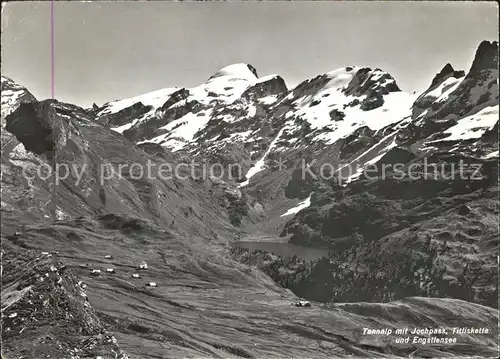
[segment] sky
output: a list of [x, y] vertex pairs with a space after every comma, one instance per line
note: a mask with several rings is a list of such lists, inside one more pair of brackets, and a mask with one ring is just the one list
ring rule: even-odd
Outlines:
[[[259, 75], [280, 74], [290, 88], [304, 80], [341, 67], [355, 65], [381, 68], [392, 75], [402, 90], [410, 92], [426, 90], [436, 73], [448, 62], [458, 69], [469, 70], [476, 49], [482, 40], [498, 40], [497, 2], [211, 2], [54, 2], [54, 74], [55, 96], [58, 100], [86, 107], [167, 87], [193, 87], [205, 81], [220, 68], [233, 63], [249, 63], [257, 69]], [[2, 41], [1, 73], [26, 87], [39, 99], [51, 98], [51, 15], [50, 2], [13, 1], [2, 5]]]

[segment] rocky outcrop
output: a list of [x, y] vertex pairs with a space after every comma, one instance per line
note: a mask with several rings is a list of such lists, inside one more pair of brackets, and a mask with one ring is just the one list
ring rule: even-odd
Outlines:
[[[482, 42], [476, 52], [474, 62], [466, 76], [455, 81], [441, 91], [439, 101], [432, 102], [430, 107], [418, 103], [425, 94], [421, 96], [417, 102], [416, 107], [429, 109], [425, 113], [413, 111], [413, 118], [421, 117], [421, 123], [429, 119], [440, 121], [448, 119], [455, 120], [478, 112], [485, 107], [498, 105], [498, 42]], [[448, 91], [451, 87], [452, 91]]]
[[110, 127], [117, 127], [122, 126], [135, 120], [141, 117], [150, 111], [153, 107], [143, 105], [140, 101], [131, 106], [124, 109], [118, 112], [103, 116], [99, 118], [99, 122], [100, 122]]
[[433, 79], [429, 88], [418, 97], [413, 104], [412, 115], [415, 118], [423, 112], [431, 108], [435, 101], [449, 89], [456, 84], [465, 76], [465, 72], [463, 71], [454, 70], [452, 66], [448, 63], [443, 68]]
[[51, 253], [39, 253], [13, 245], [10, 241], [22, 245], [22, 239], [13, 237], [8, 241], [2, 237], [2, 355], [9, 357], [28, 356], [33, 358], [62, 357], [94, 357], [127, 359], [128, 355], [120, 348], [114, 336], [109, 333], [90, 304], [85, 289], [86, 285], [76, 277], [64, 263], [56, 260]]
[[396, 92], [401, 91], [394, 79], [391, 75], [382, 71], [381, 69], [362, 68], [356, 72], [356, 73], [345, 89], [342, 90], [346, 95], [359, 96], [365, 95], [370, 92], [376, 93], [378, 95], [385, 95], [391, 92]]
[[285, 82], [282, 77], [276, 75], [266, 80], [260, 81], [256, 84], [248, 88], [241, 96], [241, 98], [247, 101], [254, 101], [267, 96], [280, 95], [285, 94], [288, 90]]
[[431, 83], [429, 90], [435, 88], [441, 84], [447, 79], [450, 77], [459, 78], [465, 76], [465, 71], [461, 70], [455, 70], [450, 63], [447, 63], [442, 69], [434, 78]]
[[7, 116], [6, 121], [6, 130], [15, 135], [20, 142], [22, 142], [26, 149], [35, 153], [38, 155], [45, 154], [52, 156], [62, 135], [65, 131], [62, 122], [50, 102], [30, 102], [22, 104], [15, 113]]
[[470, 71], [471, 74], [474, 75], [484, 70], [498, 69], [499, 61], [499, 56], [498, 41], [489, 42], [491, 41], [484, 41], [480, 43], [480, 44], [476, 52]]

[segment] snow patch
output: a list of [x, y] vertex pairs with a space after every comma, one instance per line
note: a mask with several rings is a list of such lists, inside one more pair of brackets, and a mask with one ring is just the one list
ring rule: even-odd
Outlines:
[[194, 139], [195, 134], [207, 124], [210, 118], [209, 115], [200, 117], [193, 113], [188, 113], [180, 118], [171, 122], [160, 128], [168, 131], [168, 132], [148, 140], [138, 142], [137, 144], [152, 143], [160, 144], [165, 147], [170, 148], [173, 152], [181, 150], [186, 144]]
[[449, 136], [438, 140], [427, 142], [430, 143], [434, 143], [446, 141], [459, 141], [471, 139], [480, 138], [487, 130], [491, 130], [498, 121], [499, 117], [499, 106], [490, 106], [484, 108], [476, 113], [458, 120], [457, 124], [444, 131]]
[[385, 147], [381, 150], [380, 150], [378, 155], [371, 159], [365, 162], [362, 167], [357, 168], [356, 172], [348, 177], [345, 183], [349, 183], [353, 181], [358, 179], [363, 174], [364, 170], [367, 166], [372, 165], [376, 163], [387, 153], [393, 148], [397, 147], [396, 139], [396, 135], [400, 130], [393, 132], [388, 135], [384, 137], [378, 142], [367, 150], [362, 153], [349, 163], [343, 166], [336, 171], [337, 172], [353, 164], [357, 161], [362, 158], [375, 149], [379, 145], [387, 140], [393, 135], [393, 139], [390, 144]]
[[251, 177], [252, 177], [256, 174], [264, 169], [265, 161], [267, 157], [280, 138], [285, 128], [283, 127], [279, 132], [275, 138], [274, 138], [269, 147], [264, 154], [254, 165], [254, 166], [249, 169], [246, 175], [246, 180], [238, 185], [238, 187], [244, 187], [248, 185]]
[[497, 150], [495, 151], [490, 153], [480, 158], [483, 159], [488, 159], [492, 158], [499, 157], [499, 150]]
[[251, 104], [248, 106], [248, 110], [247, 117], [249, 117], [250, 118], [255, 116], [257, 111], [257, 109], [255, 105]]
[[277, 100], [277, 95], [272, 95], [268, 96], [258, 99], [258, 103], [259, 102], [265, 105], [270, 105], [276, 102]]
[[311, 196], [310, 194], [309, 197], [299, 203], [297, 206], [290, 209], [280, 216], [281, 217], [283, 217], [296, 214], [297, 213], [303, 209], [308, 208], [311, 204]]
[[133, 121], [127, 124], [117, 127], [112, 128], [110, 129], [116, 132], [121, 134], [125, 131], [131, 128], [137, 123], [138, 123], [140, 119], [138, 118]]
[[387, 152], [383, 152], [372, 159], [364, 163], [364, 166], [357, 169], [356, 173], [350, 176], [346, 179], [345, 183], [350, 183], [358, 179], [363, 173], [366, 166], [372, 165], [378, 162], [386, 153]]
[[438, 99], [442, 100], [447, 98], [448, 95], [455, 90], [458, 85], [462, 82], [463, 78], [448, 77], [443, 83], [442, 83], [434, 89], [426, 94], [425, 97], [431, 97], [437, 100]]
[[250, 69], [247, 64], [243, 63], [238, 63], [229, 65], [221, 69], [210, 78], [215, 79], [221, 77], [229, 77], [243, 79], [251, 81], [254, 81], [258, 78], [254, 74]]

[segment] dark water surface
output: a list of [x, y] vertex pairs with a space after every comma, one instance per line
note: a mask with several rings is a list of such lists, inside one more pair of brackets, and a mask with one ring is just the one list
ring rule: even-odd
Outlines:
[[261, 241], [238, 241], [231, 243], [231, 246], [245, 248], [251, 250], [256, 250], [258, 249], [266, 251], [282, 257], [291, 257], [295, 255], [304, 260], [316, 260], [322, 257], [328, 257], [328, 250], [308, 247], [283, 242]]

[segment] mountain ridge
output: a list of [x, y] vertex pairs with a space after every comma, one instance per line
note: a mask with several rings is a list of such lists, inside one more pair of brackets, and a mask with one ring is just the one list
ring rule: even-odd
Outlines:
[[[57, 275], [50, 275], [49, 287], [61, 291], [60, 303], [75, 302], [75, 307], [59, 306], [53, 317], [44, 316], [49, 334], [59, 343], [51, 346], [32, 320], [37, 309], [25, 296], [2, 312], [3, 339], [5, 355], [27, 355], [26, 347], [15, 342], [36, 342], [36, 355], [59, 357], [80, 352], [91, 355], [151, 358], [158, 357], [373, 357], [496, 355], [497, 345], [498, 274], [496, 268], [498, 233], [498, 43], [482, 42], [467, 74], [446, 64], [422, 94], [405, 94], [391, 75], [377, 68], [348, 66], [305, 80], [290, 90], [279, 75], [259, 77], [256, 69], [246, 63], [225, 67], [194, 88], [168, 88], [86, 109], [54, 100], [38, 101], [27, 89], [2, 75], [2, 257], [15, 264], [26, 258], [31, 264], [21, 271], [14, 265], [2, 266], [2, 297], [25, 293], [46, 300], [51, 290], [24, 280], [52, 274], [48, 253], [54, 258]], [[409, 327], [452, 328], [458, 321], [491, 328], [490, 334], [458, 336], [461, 345], [396, 343], [393, 337], [364, 336], [363, 328]], [[243, 238], [325, 249], [331, 253], [315, 261], [240, 248], [236, 243]], [[90, 308], [82, 326], [93, 324], [89, 333], [63, 333], [56, 330], [85, 307], [77, 277], [85, 283]], [[36, 170], [50, 168], [53, 159], [71, 167], [55, 188], [56, 202], [52, 203], [54, 190], [48, 176], [41, 176]], [[162, 177], [161, 164], [180, 171]], [[305, 299], [312, 301], [310, 308], [291, 305]], [[51, 205], [56, 207], [56, 218], [49, 217]], [[97, 343], [95, 351], [87, 345], [89, 340]], [[217, 166], [223, 173], [206, 171]]]

